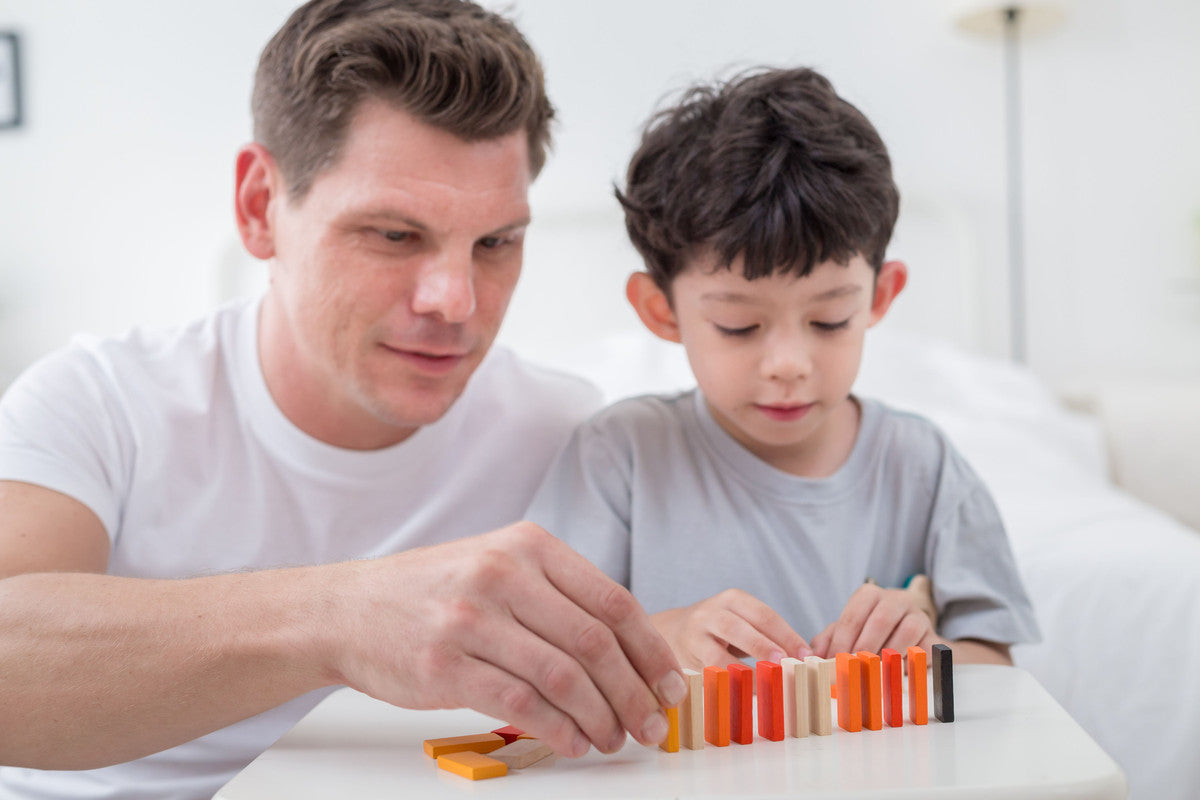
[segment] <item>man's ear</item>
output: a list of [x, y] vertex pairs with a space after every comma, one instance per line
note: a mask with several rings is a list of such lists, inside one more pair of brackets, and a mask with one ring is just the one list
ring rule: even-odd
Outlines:
[[664, 340], [677, 343], [681, 342], [678, 324], [669, 300], [663, 291], [646, 272], [636, 272], [629, 277], [626, 287], [626, 297], [645, 326], [654, 334]]
[[275, 256], [273, 221], [270, 211], [272, 200], [280, 199], [277, 181], [277, 168], [273, 158], [267, 149], [258, 143], [244, 145], [238, 153], [236, 163], [235, 206], [236, 222], [241, 239], [247, 251], [257, 258], [265, 260]]
[[875, 281], [874, 295], [871, 308], [869, 325], [873, 326], [883, 318], [896, 297], [904, 288], [907, 282], [907, 267], [902, 261], [889, 261], [882, 265]]

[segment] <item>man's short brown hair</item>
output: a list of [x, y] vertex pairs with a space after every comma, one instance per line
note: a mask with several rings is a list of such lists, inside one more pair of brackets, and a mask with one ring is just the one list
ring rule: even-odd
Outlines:
[[536, 176], [545, 161], [554, 111], [546, 95], [541, 62], [511, 21], [464, 0], [312, 0], [296, 10], [263, 50], [258, 67], [252, 101], [255, 139], [272, 152], [293, 198], [303, 198], [318, 173], [332, 165], [338, 157], [353, 115], [366, 98], [379, 98], [425, 122], [468, 141], [495, 139], [523, 129], [527, 132], [531, 175]]
[[616, 193], [625, 210], [627, 231], [656, 283], [669, 295], [671, 283], [693, 256], [706, 249], [716, 254], [718, 265], [728, 268], [739, 255], [748, 280], [784, 271], [806, 276], [816, 264], [831, 260], [845, 264], [858, 253], [878, 272], [898, 214], [899, 194], [892, 177], [890, 159], [880, 136], [861, 112], [836, 94], [827, 78], [810, 69], [768, 69], [744, 73], [726, 82], [690, 87], [677, 104], [652, 116], [629, 167], [625, 191]]

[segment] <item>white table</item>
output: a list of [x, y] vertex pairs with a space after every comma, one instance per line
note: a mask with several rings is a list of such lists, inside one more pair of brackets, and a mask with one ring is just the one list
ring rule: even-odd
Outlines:
[[593, 751], [578, 760], [560, 758], [494, 779], [474, 782], [441, 770], [423, 753], [422, 740], [490, 731], [504, 723], [470, 711], [411, 711], [396, 708], [349, 690], [335, 692], [215, 795], [216, 800], [451, 798], [455, 797], [528, 798], [868, 798], [1085, 798], [1099, 800], [1126, 798], [1128, 784], [1117, 766], [1026, 671], [1009, 667], [964, 665], [955, 667], [955, 723], [940, 723], [932, 717], [925, 727], [906, 723], [902, 728], [846, 733], [835, 726], [833, 735], [771, 742], [757, 737], [753, 744], [668, 753], [630, 741], [619, 753], [607, 756]]

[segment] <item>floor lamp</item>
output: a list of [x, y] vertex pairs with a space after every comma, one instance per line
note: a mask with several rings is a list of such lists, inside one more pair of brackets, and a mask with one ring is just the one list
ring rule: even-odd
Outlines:
[[1044, 32], [1060, 26], [1068, 16], [1065, 2], [990, 2], [966, 0], [954, 3], [954, 18], [958, 28], [967, 32], [1003, 40], [1005, 101], [1007, 224], [1009, 263], [1009, 283], [1010, 353], [1013, 360], [1019, 363], [1027, 363], [1026, 284], [1024, 254], [1023, 161], [1022, 155], [1021, 92], [1019, 49], [1021, 37]]

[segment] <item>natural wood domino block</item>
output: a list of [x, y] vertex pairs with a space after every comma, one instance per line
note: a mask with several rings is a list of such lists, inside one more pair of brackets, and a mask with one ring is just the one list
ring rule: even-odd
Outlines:
[[882, 729], [882, 685], [881, 656], [868, 651], [859, 651], [856, 655], [860, 660], [862, 684], [861, 688], [862, 708], [862, 723], [864, 728], [877, 731]]
[[502, 736], [494, 733], [488, 733], [424, 740], [424, 751], [429, 757], [436, 758], [447, 754], [470, 751], [482, 754], [489, 753], [504, 746], [506, 742]]
[[725, 669], [714, 666], [707, 666], [703, 671], [704, 693], [704, 725], [706, 741], [718, 747], [728, 746], [730, 739], [730, 703], [729, 672]]
[[755, 671], [757, 690], [758, 732], [760, 736], [771, 741], [782, 741], [785, 735], [782, 665], [771, 661], [761, 660], [756, 663]]
[[736, 662], [728, 665], [730, 689], [730, 740], [740, 744], [752, 744], [754, 736], [753, 724], [754, 704], [754, 670], [742, 663]]
[[885, 724], [891, 727], [901, 727], [903, 723], [903, 663], [901, 654], [896, 650], [889, 648], [885, 648], [881, 651], [882, 673], [883, 715]]
[[827, 736], [832, 734], [832, 717], [830, 691], [834, 661], [814, 656], [810, 656], [805, 659], [805, 667], [808, 682], [809, 698], [810, 730], [816, 735]]
[[810, 717], [808, 703], [809, 688], [806, 665], [803, 661], [793, 658], [783, 658], [780, 663], [783, 679], [783, 710], [786, 735], [792, 737], [807, 737], [810, 726]]
[[679, 708], [680, 743], [683, 748], [698, 750], [704, 748], [704, 700], [702, 674], [694, 670], [684, 669], [683, 674], [688, 691], [687, 695]]
[[858, 657], [849, 653], [837, 653], [836, 657], [838, 726], [849, 732], [860, 732], [862, 727], [861, 662]]
[[925, 725], [928, 721], [927, 671], [925, 650], [916, 646], [911, 646], [906, 650], [909, 682], [909, 718], [915, 725]]
[[932, 648], [932, 668], [934, 705], [935, 717], [942, 722], [954, 722], [953, 671], [952, 652], [951, 648], [943, 644], [934, 644]]
[[504, 776], [508, 771], [508, 765], [487, 755], [472, 751], [459, 751], [437, 757], [437, 767], [473, 780], [479, 780]]
[[518, 738], [503, 747], [489, 753], [488, 757], [498, 760], [507, 765], [509, 769], [522, 769], [553, 755], [553, 750], [542, 741], [531, 738]]

